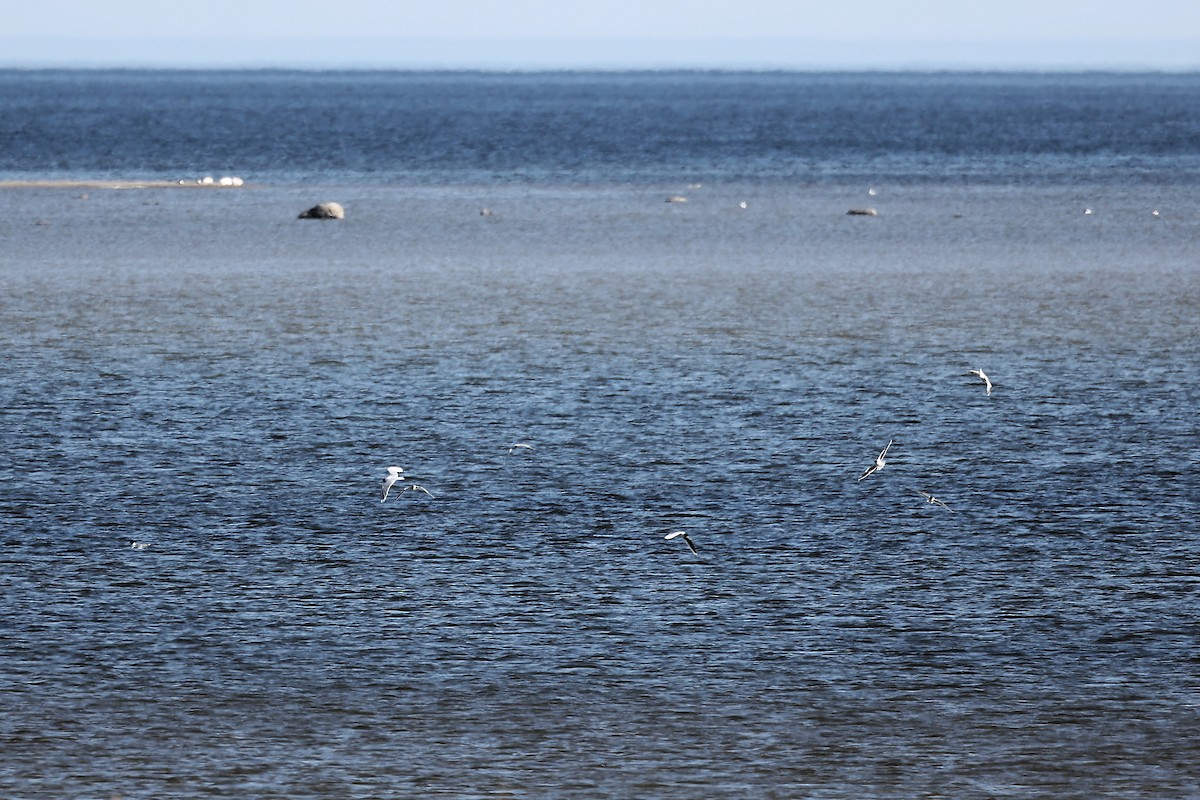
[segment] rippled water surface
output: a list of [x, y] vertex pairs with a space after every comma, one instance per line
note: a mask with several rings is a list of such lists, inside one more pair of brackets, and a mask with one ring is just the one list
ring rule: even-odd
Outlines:
[[[1196, 528], [1200, 207], [1193, 193], [1148, 188], [903, 186], [798, 188], [711, 184], [614, 187], [249, 188], [238, 191], [0, 191], [0, 453], [0, 795], [16, 798], [396, 797], [861, 798], [937, 797], [1176, 798], [1200, 796], [1200, 540]], [[428, 491], [377, 496], [386, 466], [399, 465]], [[343, 223], [298, 222], [297, 211], [326, 198], [347, 206]], [[856, 480], [891, 439], [886, 468]], [[967, 370], [981, 366], [996, 384], [991, 398]], [[699, 555], [664, 534], [686, 529]], [[846, 208], [871, 204], [878, 217], [847, 217]]]
[[1005, 185], [1088, 183], [1196, 186], [1200, 181], [1200, 73], [1166, 74], [1051, 73], [739, 73], [707, 72], [589, 73], [50, 71], [0, 70], [0, 178], [194, 179], [224, 169], [258, 183], [455, 184], [505, 182], [561, 184], [666, 181], [797, 183], [969, 181]]

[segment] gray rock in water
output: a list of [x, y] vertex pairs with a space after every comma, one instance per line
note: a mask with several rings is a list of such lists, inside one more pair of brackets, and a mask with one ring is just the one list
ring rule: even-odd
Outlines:
[[872, 207], [866, 208], [854, 208], [847, 211], [847, 215], [866, 216], [877, 216], [878, 213], [876, 209]]
[[335, 219], [339, 220], [344, 219], [344, 209], [339, 203], [333, 202], [326, 202], [317, 205], [303, 212], [299, 216], [300, 219]]

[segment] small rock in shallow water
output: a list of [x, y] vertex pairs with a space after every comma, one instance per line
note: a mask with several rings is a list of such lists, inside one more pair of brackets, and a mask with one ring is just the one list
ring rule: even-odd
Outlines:
[[335, 202], [325, 202], [317, 205], [303, 212], [299, 216], [300, 219], [344, 219], [344, 210], [342, 206]]

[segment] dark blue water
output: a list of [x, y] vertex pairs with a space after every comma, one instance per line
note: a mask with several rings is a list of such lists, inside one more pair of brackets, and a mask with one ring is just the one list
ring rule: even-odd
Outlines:
[[[1149, 123], [1196, 114], [1166, 99], [1196, 91], [1189, 76], [372, 76], [361, 86], [349, 76], [5, 73], [5, 105], [33, 103], [23, 160], [4, 148], [9, 177], [163, 177], [228, 172], [258, 179], [238, 190], [0, 186], [0, 797], [20, 798], [639, 797], [654, 798], [1200, 798], [1200, 533], [1196, 530], [1200, 207], [1188, 149]], [[820, 119], [868, 104], [903, 107], [884, 87], [926, 99], [968, 85], [1029, 107], [1059, 95], [1109, 121], [1086, 149], [1030, 144], [1064, 140], [1058, 112], [1007, 123], [1010, 138], [965, 137], [942, 159], [911, 132], [890, 150], [882, 133], [824, 151], [797, 133], [804, 115], [779, 107], [786, 142], [807, 141], [821, 170], [731, 135], [773, 107], [731, 88], [761, 82], [768, 97], [809, 96]], [[656, 139], [632, 160], [630, 128], [670, 130], [651, 110], [686, 108], [675, 85], [741, 115], [705, 146], [698, 124], [675, 130], [687, 159]], [[388, 118], [416, 86], [453, 134], [418, 143], [346, 121], [330, 107]], [[604, 108], [629, 124], [579, 131], [577, 165], [561, 129], [537, 137], [532, 119], [604, 119]], [[432, 493], [377, 494], [387, 466], [398, 465]], [[262, 97], [289, 97], [293, 127], [270, 138], [260, 122], [277, 114]], [[300, 222], [297, 212], [322, 199], [344, 204], [344, 222]], [[204, 151], [175, 141], [188, 116], [214, 122]], [[117, 124], [107, 158], [89, 121], [139, 118], [143, 136]], [[936, 129], [930, 100], [881, 125]], [[492, 140], [528, 142], [481, 163], [467, 129]], [[890, 439], [886, 468], [857, 480]], [[966, 370], [980, 367], [994, 380], [992, 396]], [[305, 81], [339, 86], [303, 101]], [[488, 131], [506, 102], [514, 127]], [[768, 165], [790, 164], [797, 183], [781, 180]], [[665, 534], [686, 529], [699, 554]]]
[[258, 182], [468, 183], [525, 182], [582, 183], [739, 180], [776, 183], [883, 180], [900, 181], [956, 180], [1030, 184], [1088, 181], [1196, 184], [1200, 179], [1200, 74], [892, 74], [686, 73], [580, 74], [204, 72], [2, 72], [0, 76], [0, 177], [195, 178], [215, 170], [239, 174]]

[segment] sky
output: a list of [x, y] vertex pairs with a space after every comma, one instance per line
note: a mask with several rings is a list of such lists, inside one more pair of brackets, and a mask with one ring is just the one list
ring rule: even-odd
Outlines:
[[991, 0], [557, 0], [204, 0], [182, 3], [145, 0], [0, 0], [0, 67], [280, 67], [313, 68], [616, 69], [659, 68], [846, 69], [960, 68], [977, 69], [1200, 69], [1200, 0]]

